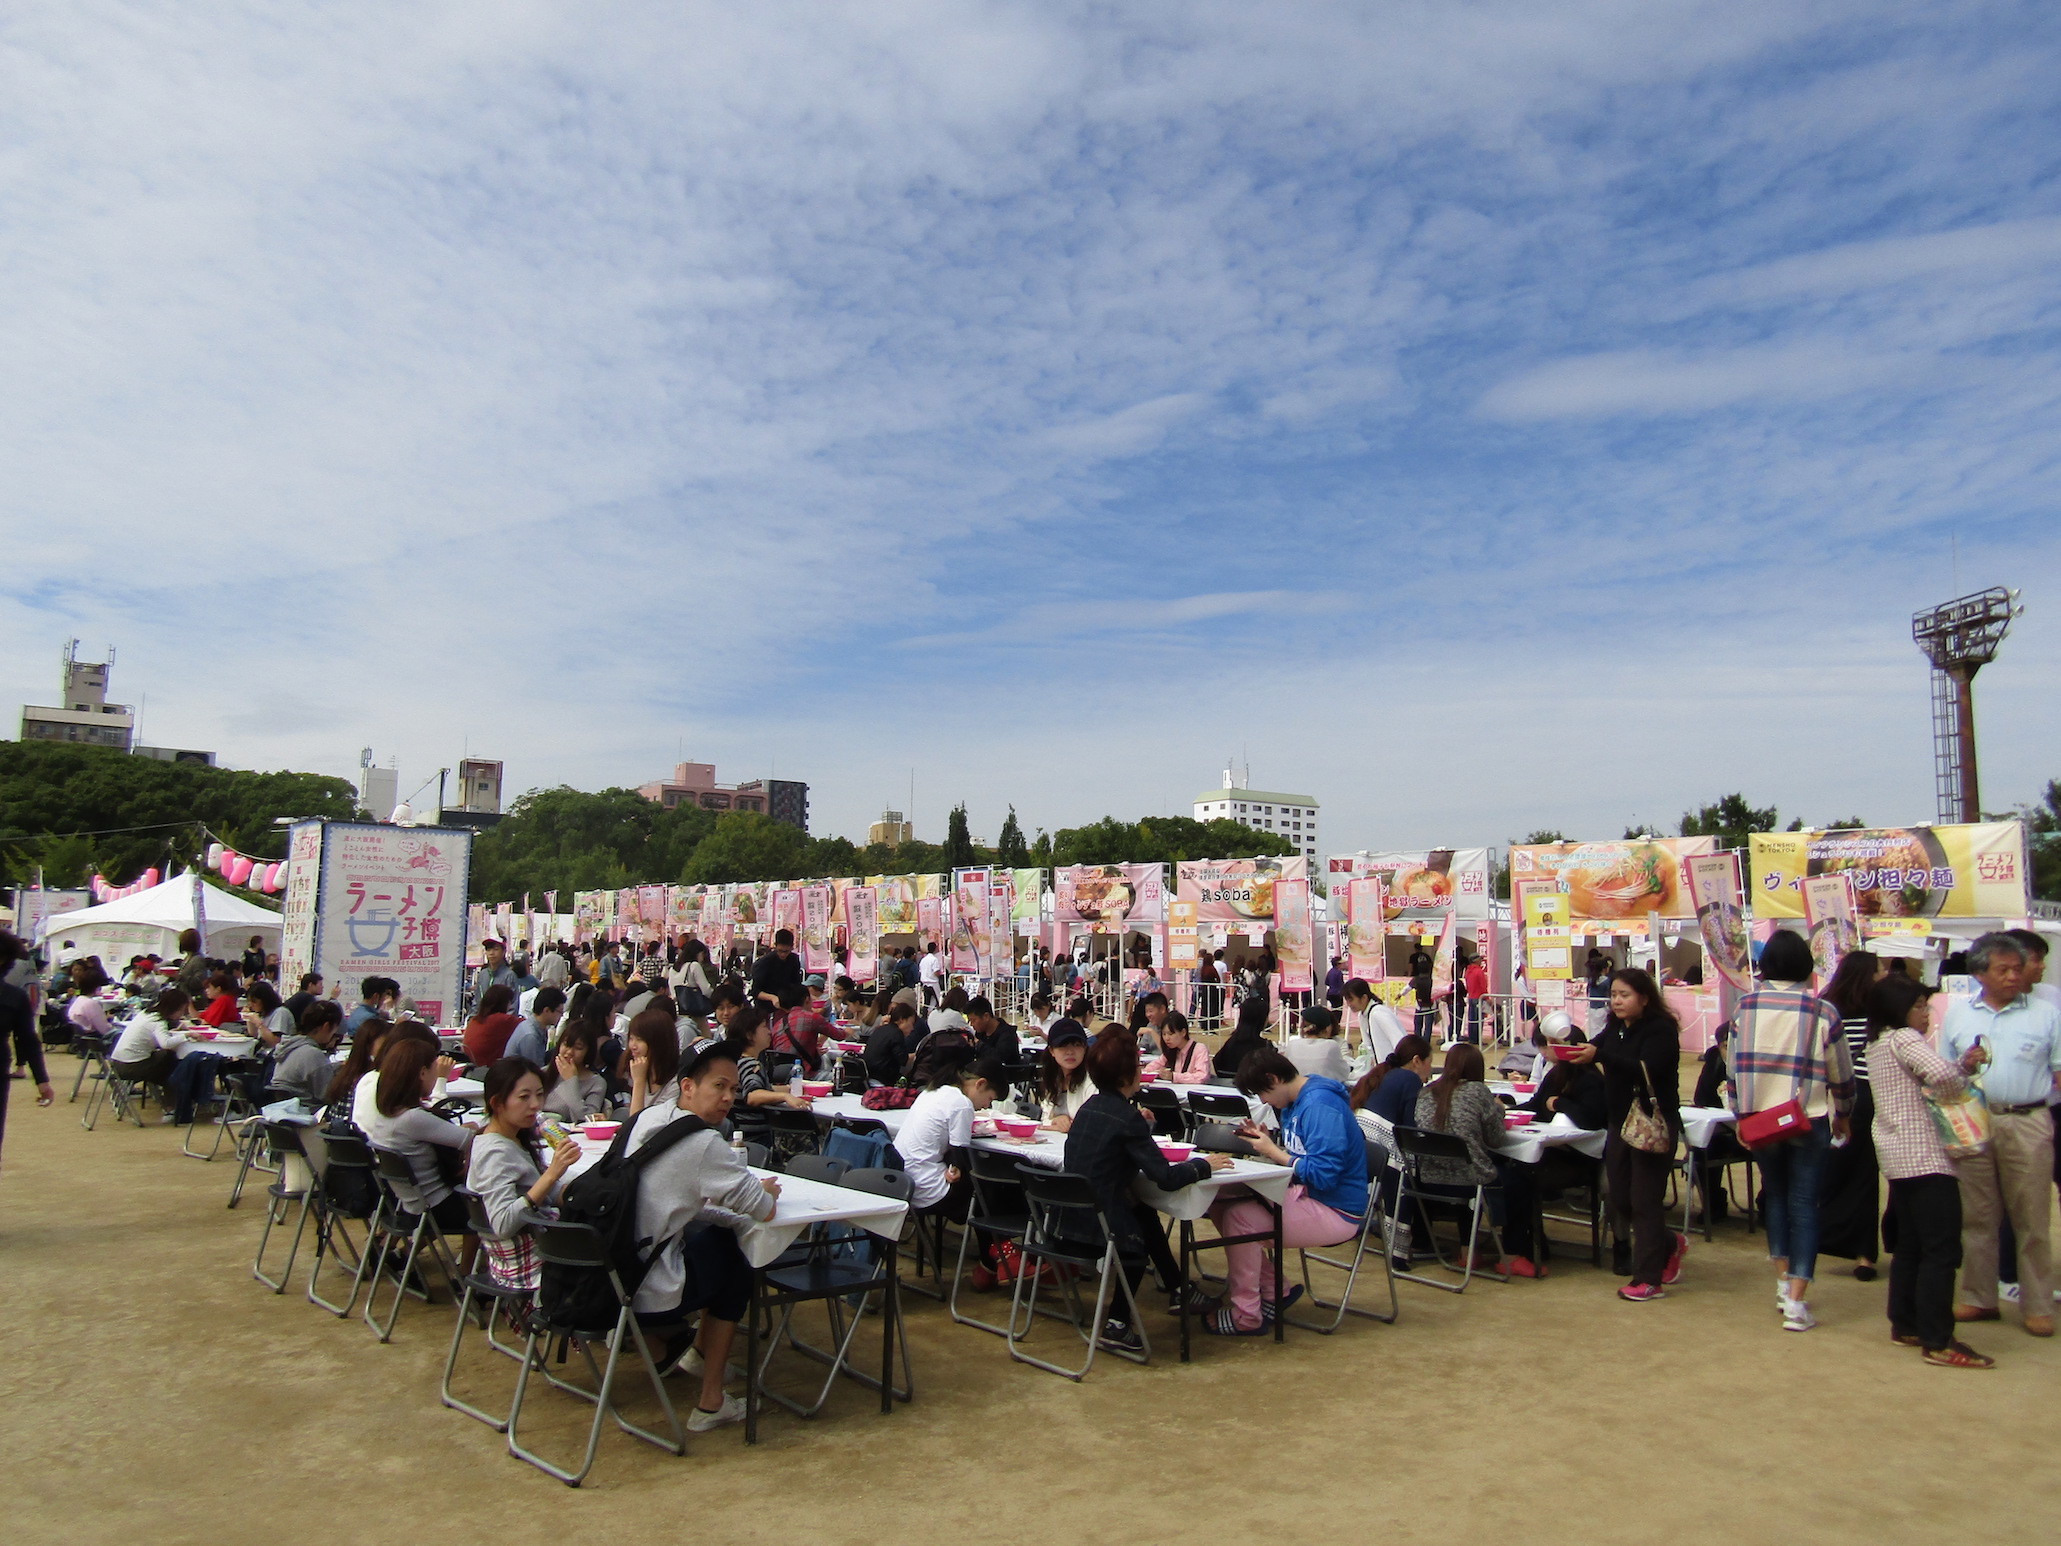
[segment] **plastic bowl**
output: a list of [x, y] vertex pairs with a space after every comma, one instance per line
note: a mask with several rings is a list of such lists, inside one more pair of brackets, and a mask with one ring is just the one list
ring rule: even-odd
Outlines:
[[1191, 1159], [1195, 1151], [1194, 1146], [1186, 1144], [1162, 1143], [1158, 1145], [1164, 1158], [1171, 1163], [1178, 1163]]
[[188, 1038], [192, 1040], [203, 1041], [217, 1040], [221, 1033], [214, 1029], [196, 1029], [187, 1032]]
[[583, 1124], [581, 1130], [583, 1136], [589, 1140], [604, 1141], [613, 1139], [620, 1127], [620, 1123], [612, 1121], [591, 1121]]
[[1034, 1138], [1038, 1130], [1037, 1121], [1014, 1119], [996, 1119], [997, 1132], [1004, 1136], [1020, 1139]]
[[827, 1097], [831, 1095], [834, 1086], [829, 1082], [804, 1082], [802, 1087], [803, 1095], [810, 1097]]
[[1509, 1114], [1504, 1117], [1504, 1124], [1507, 1130], [1533, 1125], [1534, 1119], [1530, 1112], [1521, 1114]]
[[1513, 1082], [1512, 1089], [1521, 1094], [1529, 1095], [1536, 1092], [1537, 1084], [1530, 1082]]

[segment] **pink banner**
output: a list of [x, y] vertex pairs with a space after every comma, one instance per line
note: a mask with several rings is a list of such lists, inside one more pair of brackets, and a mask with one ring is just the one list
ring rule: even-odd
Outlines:
[[772, 891], [770, 903], [770, 924], [775, 934], [783, 928], [795, 935], [798, 941], [801, 933], [802, 917], [801, 893], [797, 890], [783, 888]]
[[1363, 876], [1350, 881], [1346, 889], [1348, 975], [1371, 983], [1386, 979], [1386, 918], [1383, 881], [1377, 876]]
[[1738, 854], [1730, 851], [1690, 856], [1682, 864], [1706, 959], [1724, 982], [1737, 992], [1751, 991], [1754, 985]]
[[1280, 971], [1280, 992], [1311, 992], [1313, 941], [1310, 914], [1310, 890], [1308, 880], [1281, 880], [1276, 881], [1274, 888], [1275, 920], [1275, 951]]
[[942, 901], [938, 898], [919, 898], [917, 902], [917, 922], [921, 945], [926, 948], [943, 934]]
[[828, 974], [833, 964], [830, 917], [832, 893], [828, 886], [808, 886], [799, 891], [801, 925], [799, 943], [804, 972]]
[[947, 956], [949, 970], [979, 976], [983, 970], [984, 945], [988, 927], [988, 871], [983, 868], [956, 871], [950, 902], [950, 929]]
[[855, 981], [862, 984], [872, 983], [878, 975], [879, 934], [876, 890], [871, 886], [855, 885], [844, 891], [843, 900], [848, 919], [848, 968]]

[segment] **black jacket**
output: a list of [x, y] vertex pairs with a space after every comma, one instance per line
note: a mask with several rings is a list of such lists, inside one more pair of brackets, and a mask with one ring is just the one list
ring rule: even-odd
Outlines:
[[803, 985], [804, 979], [803, 966], [800, 953], [791, 951], [784, 961], [776, 952], [769, 952], [755, 959], [751, 970], [750, 985], [751, 996], [755, 1001], [760, 993], [770, 993], [777, 997], [784, 987]]
[[1557, 1113], [1546, 1108], [1546, 1101], [1555, 1098], [1560, 1102], [1557, 1111], [1585, 1130], [1601, 1130], [1606, 1126], [1608, 1106], [1605, 1077], [1597, 1066], [1556, 1062], [1547, 1071], [1533, 1096], [1518, 1107], [1549, 1120]]
[[1604, 1070], [1607, 1130], [1619, 1131], [1636, 1094], [1643, 1097], [1647, 1088], [1640, 1071], [1642, 1063], [1650, 1078], [1653, 1093], [1673, 1132], [1680, 1132], [1679, 1093], [1680, 1029], [1671, 1015], [1650, 1011], [1629, 1027], [1611, 1015], [1601, 1036], [1596, 1039], [1598, 1065]]
[[986, 1036], [975, 1035], [976, 1056], [994, 1058], [1006, 1065], [1017, 1063], [1020, 1059], [1018, 1032], [1015, 1027], [997, 1018], [994, 1031]]
[[877, 1083], [894, 1084], [900, 1080], [908, 1051], [905, 1039], [894, 1021], [882, 1020], [870, 1031], [865, 1043], [864, 1061], [869, 1077]]
[[1134, 1217], [1133, 1177], [1141, 1173], [1159, 1189], [1173, 1191], [1207, 1178], [1211, 1171], [1205, 1157], [1170, 1165], [1154, 1142], [1150, 1119], [1129, 1099], [1098, 1090], [1075, 1114], [1067, 1133], [1064, 1154], [1065, 1171], [1086, 1179], [1122, 1252], [1135, 1255], [1146, 1249]]

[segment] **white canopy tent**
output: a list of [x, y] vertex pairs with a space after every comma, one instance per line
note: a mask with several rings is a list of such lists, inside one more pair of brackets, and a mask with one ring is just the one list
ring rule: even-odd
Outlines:
[[139, 893], [104, 904], [57, 915], [47, 920], [37, 939], [51, 959], [68, 943], [64, 956], [98, 955], [109, 973], [118, 977], [129, 959], [141, 953], [176, 959], [180, 932], [191, 928], [202, 931], [202, 954], [224, 959], [239, 953], [253, 935], [261, 938], [268, 953], [280, 950], [282, 914], [206, 884], [194, 869]]

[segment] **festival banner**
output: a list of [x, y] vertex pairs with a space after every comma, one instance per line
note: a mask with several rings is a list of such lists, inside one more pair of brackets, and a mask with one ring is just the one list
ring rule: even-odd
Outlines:
[[488, 905], [483, 903], [473, 903], [468, 906], [466, 917], [466, 937], [464, 947], [464, 965], [470, 968], [484, 963], [484, 943], [490, 934]]
[[1013, 889], [1010, 917], [1011, 924], [1016, 932], [1026, 934], [1035, 933], [1042, 920], [1042, 900], [1044, 871], [1040, 868], [1020, 868], [1009, 872]]
[[942, 900], [934, 896], [919, 896], [915, 903], [916, 931], [925, 950], [943, 935], [943, 913]]
[[1717, 851], [1714, 836], [1512, 846], [1510, 855], [1512, 881], [1551, 877], [1571, 899], [1572, 921], [1615, 919], [1622, 933], [1635, 918], [1642, 924], [1654, 912], [1667, 919], [1692, 917], [1683, 870], [1684, 860]]
[[860, 984], [870, 984], [877, 978], [879, 967], [879, 938], [877, 896], [875, 888], [865, 885], [853, 885], [843, 893], [848, 932], [848, 968], [853, 979]]
[[1364, 980], [1371, 984], [1386, 978], [1386, 916], [1384, 882], [1376, 875], [1354, 877], [1345, 882], [1347, 972], [1350, 977]]
[[1751, 954], [1737, 852], [1728, 851], [1695, 856], [1685, 861], [1686, 878], [1705, 956], [1720, 978], [1740, 993], [1753, 990]]
[[321, 860], [323, 848], [322, 823], [310, 821], [294, 824], [289, 833], [287, 878], [283, 903], [280, 981], [296, 983], [307, 972], [315, 971], [317, 924]]
[[1572, 935], [1568, 927], [1571, 900], [1551, 878], [1535, 876], [1522, 880], [1513, 879], [1513, 905], [1521, 922], [1524, 944], [1522, 955], [1527, 979], [1534, 983], [1572, 980]]
[[988, 968], [991, 976], [1005, 976], [1014, 969], [1015, 949], [1010, 924], [1013, 887], [1005, 872], [996, 872], [1004, 878], [990, 884], [988, 906]]
[[[296, 823], [295, 838], [300, 859], [316, 868], [313, 964], [307, 967], [333, 982], [353, 982], [374, 974], [393, 978], [424, 1021], [447, 1024], [458, 1016], [463, 950], [458, 935], [476, 911], [467, 905], [465, 892], [472, 834], [465, 829], [401, 828], [376, 823]], [[307, 826], [319, 829], [316, 838], [298, 836]]]
[[1749, 835], [1755, 918], [1804, 918], [1802, 884], [1813, 876], [1844, 874], [1853, 881], [1858, 915], [1883, 918], [1966, 917], [2022, 918], [2028, 913], [2025, 828], [2015, 821], [1897, 828], [1811, 831]]
[[731, 908], [730, 921], [742, 928], [756, 928], [761, 922], [761, 894], [759, 886], [752, 883], [735, 883], [728, 889]]
[[574, 895], [574, 943], [592, 943], [598, 938], [601, 930], [601, 910], [600, 893], [591, 891], [576, 891]]
[[1275, 952], [1280, 972], [1280, 989], [1283, 993], [1312, 991], [1313, 934], [1310, 913], [1310, 884], [1306, 879], [1278, 880], [1274, 887], [1274, 918]]
[[777, 886], [771, 893], [771, 927], [775, 937], [780, 930], [785, 929], [794, 935], [798, 941], [802, 931], [802, 899], [799, 889]]
[[512, 903], [501, 903], [496, 910], [496, 935], [506, 949], [512, 942], [514, 909]]
[[962, 869], [954, 872], [951, 898], [947, 955], [948, 969], [956, 973], [979, 975], [984, 971], [983, 959], [989, 953], [983, 949], [988, 927], [990, 873], [985, 869]]
[[1178, 898], [1169, 904], [1169, 964], [1173, 970], [1195, 970], [1199, 963], [1198, 903]]
[[830, 911], [833, 893], [830, 885], [821, 883], [804, 887], [797, 893], [800, 919], [798, 942], [805, 972], [829, 974], [833, 965]]
[[1807, 934], [1817, 968], [1817, 984], [1821, 987], [1828, 983], [1842, 958], [1860, 945], [1860, 925], [1856, 889], [1850, 872], [1806, 877], [1802, 886]]
[[1471, 921], [1489, 917], [1490, 877], [1489, 850], [1482, 848], [1365, 852], [1328, 858], [1327, 871], [1333, 882], [1370, 875], [1383, 881], [1385, 905], [1389, 918], [1423, 918], [1450, 913]]
[[1269, 922], [1275, 917], [1275, 888], [1282, 879], [1308, 880], [1308, 860], [1300, 856], [1220, 860], [1189, 860], [1176, 863], [1176, 896], [1196, 904], [1198, 924], [1213, 922]]
[[1449, 910], [1444, 917], [1433, 953], [1433, 978], [1435, 995], [1451, 998], [1455, 985], [1457, 950], [1457, 926], [1455, 914]]
[[1158, 863], [1111, 865], [1085, 865], [1060, 868], [1055, 873], [1055, 916], [1059, 921], [1089, 924], [1096, 933], [1121, 934], [1127, 927], [1143, 927], [1163, 921], [1166, 901], [1164, 866]]

